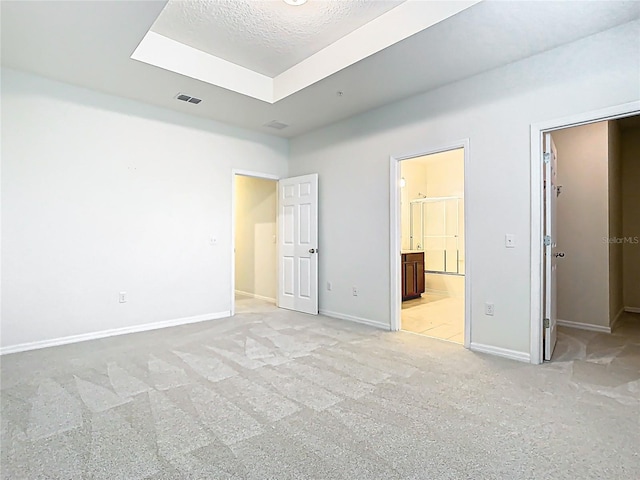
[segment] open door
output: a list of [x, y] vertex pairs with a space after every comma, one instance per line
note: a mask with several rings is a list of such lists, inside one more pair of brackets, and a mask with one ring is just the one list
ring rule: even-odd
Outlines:
[[318, 174], [311, 174], [280, 180], [278, 188], [279, 196], [278, 216], [279, 240], [278, 259], [279, 267], [278, 290], [278, 307], [285, 308], [311, 314], [318, 314]]
[[544, 193], [545, 197], [544, 210], [545, 226], [544, 249], [545, 254], [544, 258], [545, 288], [544, 296], [545, 300], [544, 319], [544, 360], [550, 360], [556, 344], [557, 336], [557, 285], [556, 281], [557, 275], [556, 235], [556, 223], [557, 217], [556, 213], [557, 195], [557, 152], [550, 133], [546, 133], [544, 140]]

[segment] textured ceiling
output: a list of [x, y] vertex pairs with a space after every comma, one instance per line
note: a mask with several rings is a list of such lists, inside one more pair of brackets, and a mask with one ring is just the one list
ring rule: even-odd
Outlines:
[[[616, 26], [630, 37], [617, 37], [621, 33], [603, 33], [616, 39], [633, 38], [618, 43], [616, 55], [625, 55], [632, 61], [640, 56], [640, 21], [626, 23], [640, 18], [640, 1], [512, 1], [485, 1], [472, 7], [329, 76], [276, 103], [271, 104], [129, 58], [165, 6], [165, 0], [118, 1], [0, 1], [0, 59], [3, 67], [33, 73], [60, 81], [161, 107], [153, 118], [197, 128], [209, 128], [188, 118], [197, 116], [273, 135], [294, 137], [359, 113], [499, 67]], [[509, 95], [540, 77], [541, 73], [529, 70], [539, 63], [526, 63], [505, 80], [511, 86], [502, 93]], [[128, 115], [148, 115], [153, 111], [133, 102], [125, 108], [116, 98], [110, 98], [96, 108], [122, 109]], [[544, 73], [557, 72], [559, 82], [572, 70], [571, 58], [564, 56], [569, 65], [551, 64]], [[174, 99], [179, 91], [204, 100], [196, 105]], [[289, 124], [288, 128], [276, 130], [262, 126], [274, 119]], [[604, 63], [589, 67], [603, 75], [617, 75]], [[95, 98], [79, 91], [72, 101], [93, 103]], [[454, 107], [461, 108], [474, 100], [474, 91], [455, 103]], [[598, 52], [599, 41], [587, 39], [587, 44], [603, 59], [609, 52]], [[574, 48], [571, 52], [579, 59], [583, 52]], [[408, 105], [407, 120], [415, 113]], [[230, 128], [229, 135], [242, 135]]]
[[402, 3], [405, 0], [310, 0], [302, 6], [290, 6], [279, 0], [189, 0], [170, 0], [150, 30], [154, 32], [228, 61], [268, 76], [274, 77]]

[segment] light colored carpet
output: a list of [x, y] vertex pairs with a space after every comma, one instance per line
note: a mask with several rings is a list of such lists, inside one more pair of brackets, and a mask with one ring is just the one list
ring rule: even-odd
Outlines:
[[629, 327], [630, 340], [594, 340], [596, 334], [574, 339], [565, 329], [560, 332], [559, 361], [538, 367], [470, 352], [457, 345], [407, 333], [390, 333], [346, 322], [294, 313], [251, 300], [238, 303], [238, 315], [233, 318], [5, 356], [2, 360], [2, 425], [1, 466], [3, 479], [388, 479], [636, 479], [639, 471], [640, 330]]

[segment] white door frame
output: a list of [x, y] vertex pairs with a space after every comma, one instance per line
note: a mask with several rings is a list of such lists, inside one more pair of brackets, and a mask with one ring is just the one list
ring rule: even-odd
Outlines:
[[555, 130], [640, 114], [640, 101], [636, 101], [619, 105], [552, 120], [532, 124], [530, 129], [531, 161], [531, 282], [530, 361], [533, 365], [542, 363], [544, 358], [542, 333], [543, 327], [544, 297], [542, 293], [544, 286], [543, 263], [543, 232], [544, 208], [542, 164], [543, 160], [543, 134]]
[[400, 162], [414, 158], [464, 148], [464, 215], [465, 287], [464, 347], [469, 348], [471, 341], [471, 266], [472, 260], [469, 256], [469, 227], [469, 209], [470, 201], [468, 183], [469, 177], [470, 142], [467, 138], [449, 144], [401, 155], [391, 155], [390, 160], [390, 293], [390, 331], [399, 331], [401, 326], [401, 209]]
[[[230, 316], [235, 316], [235, 243], [236, 221], [236, 204], [235, 200], [236, 190], [236, 176], [238, 175], [270, 180], [279, 181], [280, 177], [276, 175], [260, 172], [250, 171], [238, 169], [232, 169], [231, 182], [231, 283], [231, 299]], [[278, 205], [276, 205], [276, 231], [277, 233], [278, 215]], [[278, 265], [276, 265], [276, 279], [279, 279]], [[276, 306], [278, 306], [278, 300], [276, 294]]]

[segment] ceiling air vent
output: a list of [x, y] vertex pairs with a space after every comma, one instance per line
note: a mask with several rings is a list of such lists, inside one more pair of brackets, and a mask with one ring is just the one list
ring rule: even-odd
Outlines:
[[273, 120], [269, 122], [263, 125], [263, 126], [274, 129], [281, 130], [290, 126], [284, 123], [283, 123], [276, 120]]
[[202, 100], [198, 98], [187, 95], [182, 93], [178, 93], [175, 98], [179, 100], [194, 104], [199, 104]]

